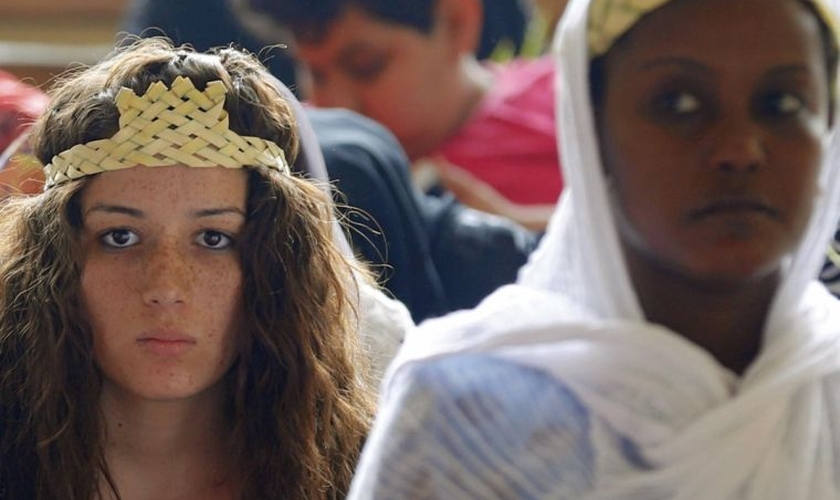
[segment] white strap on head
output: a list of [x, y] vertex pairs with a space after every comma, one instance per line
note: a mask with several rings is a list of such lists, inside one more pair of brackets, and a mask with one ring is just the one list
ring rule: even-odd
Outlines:
[[203, 92], [198, 90], [189, 78], [180, 76], [175, 78], [170, 88], [161, 82], [154, 82], [144, 94], [139, 96], [130, 89], [123, 87], [118, 91], [115, 101], [120, 114], [118, 132], [109, 138], [76, 145], [58, 154], [45, 166], [46, 188], [97, 173], [141, 166], [152, 167], [171, 166], [243, 168], [247, 166], [263, 166], [289, 174], [289, 167], [283, 150], [273, 142], [258, 137], [242, 136], [229, 129], [229, 118], [224, 106], [227, 89], [222, 81], [210, 81]]

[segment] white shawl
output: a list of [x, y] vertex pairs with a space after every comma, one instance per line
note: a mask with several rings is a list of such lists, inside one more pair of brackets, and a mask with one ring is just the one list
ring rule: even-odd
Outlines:
[[[596, 448], [604, 443], [604, 429], [632, 440], [652, 469], [646, 471], [616, 471], [606, 459], [596, 462], [594, 499], [795, 500], [840, 498], [840, 304], [815, 280], [840, 212], [840, 141], [835, 137], [826, 138], [826, 153], [819, 180], [821, 191], [803, 241], [784, 265], [783, 277], [768, 319], [762, 351], [743, 376], [738, 379], [703, 350], [667, 329], [646, 323], [624, 264], [602, 174], [592, 110], [588, 97], [587, 9], [591, 0], [571, 0], [554, 46], [559, 63], [558, 121], [565, 180], [568, 186], [539, 249], [521, 273], [519, 285], [501, 288], [475, 310], [428, 322], [409, 336], [385, 380], [381, 411], [383, 421], [396, 409], [389, 406], [389, 393], [409, 366], [455, 353], [489, 352], [552, 374], [568, 386], [592, 413], [595, 423], [590, 437]], [[825, 0], [821, 6], [836, 11], [835, 0]], [[365, 457], [361, 471], [373, 458]]]

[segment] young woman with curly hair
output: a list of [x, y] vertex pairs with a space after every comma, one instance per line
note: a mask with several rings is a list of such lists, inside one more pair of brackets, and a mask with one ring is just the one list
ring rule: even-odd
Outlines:
[[94, 66], [55, 85], [50, 106], [33, 130], [34, 152], [45, 166], [46, 188], [40, 196], [11, 199], [0, 212], [0, 435], [0, 498], [13, 499], [343, 499], [374, 407], [358, 345], [356, 306], [363, 275], [336, 245], [331, 201], [321, 188], [289, 171], [300, 145], [292, 107], [257, 59], [233, 48], [202, 54], [159, 40], [146, 40], [121, 50]]

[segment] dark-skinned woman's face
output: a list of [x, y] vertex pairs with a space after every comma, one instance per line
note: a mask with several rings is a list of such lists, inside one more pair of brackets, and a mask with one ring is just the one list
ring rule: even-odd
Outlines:
[[626, 250], [641, 257], [642, 261], [692, 279], [734, 282], [762, 277], [777, 270], [783, 257], [794, 249], [806, 227], [817, 187], [817, 176], [823, 153], [823, 140], [829, 126], [829, 94], [825, 52], [816, 15], [798, 0], [675, 0], [645, 17], [604, 57], [605, 90], [597, 109], [601, 153], [613, 195], [621, 237]]

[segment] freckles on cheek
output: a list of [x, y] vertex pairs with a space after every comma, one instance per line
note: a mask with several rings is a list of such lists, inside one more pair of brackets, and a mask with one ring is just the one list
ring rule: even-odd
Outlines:
[[231, 269], [220, 270], [214, 273], [208, 273], [203, 281], [201, 288], [211, 312], [218, 314], [217, 318], [226, 324], [231, 325], [235, 324], [241, 314], [243, 303], [243, 280], [242, 273], [238, 266]]
[[88, 314], [93, 326], [96, 326], [97, 318], [123, 317], [128, 314], [127, 305], [125, 298], [128, 291], [127, 288], [131, 286], [131, 277], [124, 272], [120, 273], [112, 272], [105, 267], [96, 265], [86, 265], [82, 272], [80, 284], [81, 289], [82, 304]]

